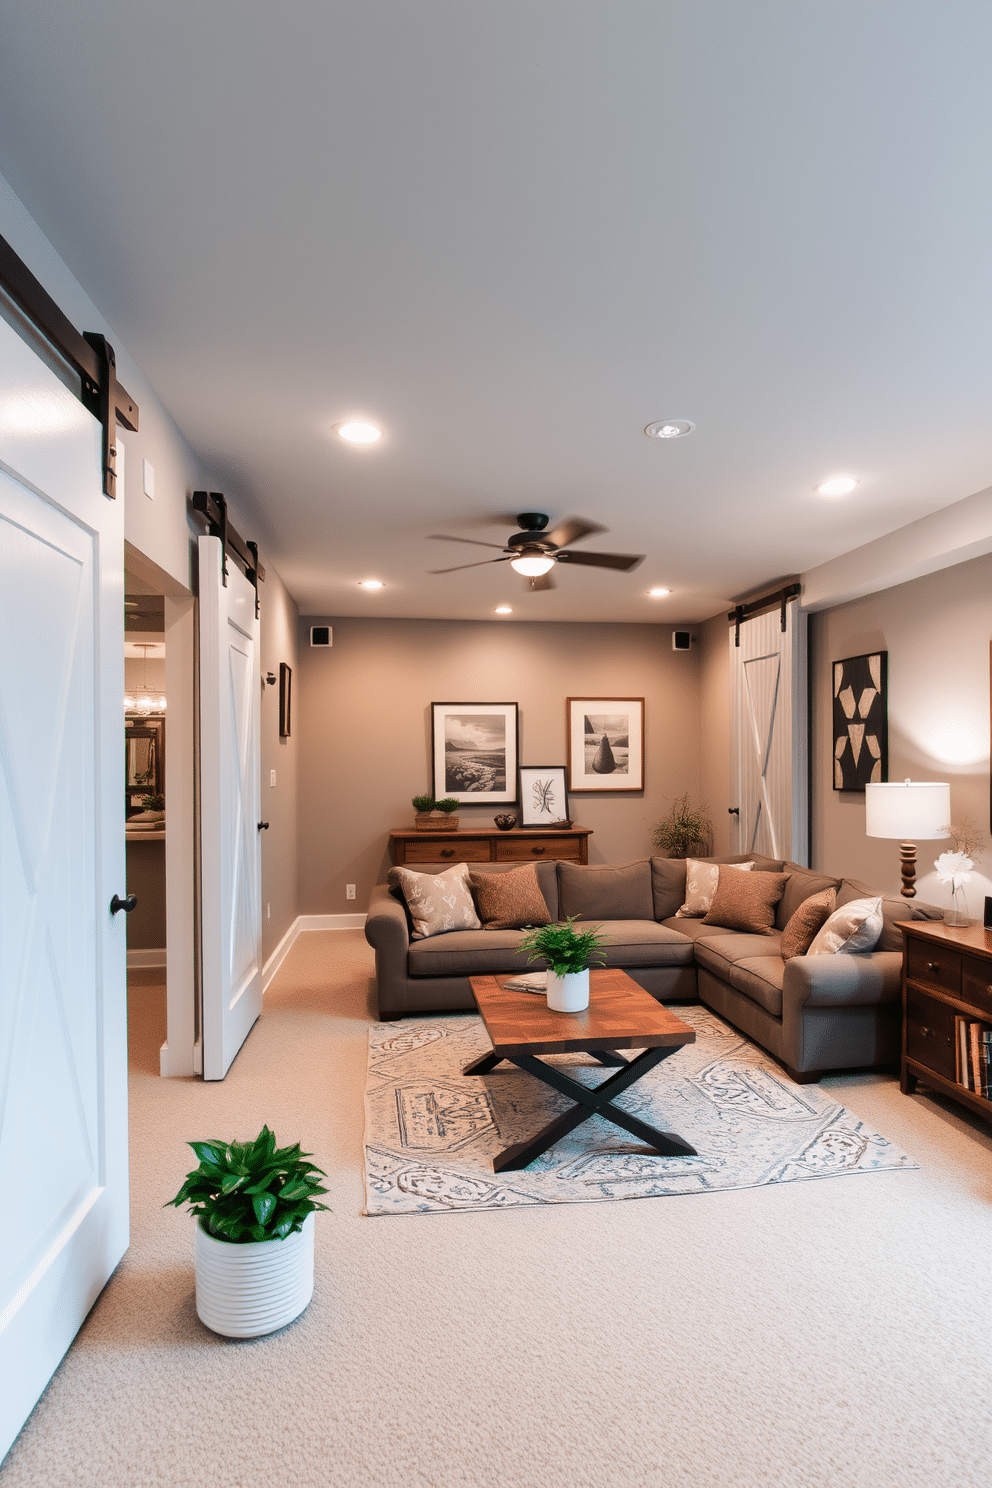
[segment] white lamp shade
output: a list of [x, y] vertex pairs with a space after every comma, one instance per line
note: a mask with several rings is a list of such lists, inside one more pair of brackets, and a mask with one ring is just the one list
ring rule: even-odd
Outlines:
[[912, 841], [947, 838], [950, 818], [950, 788], [948, 783], [934, 782], [906, 782], [867, 784], [865, 790], [866, 814], [866, 835], [881, 838]]

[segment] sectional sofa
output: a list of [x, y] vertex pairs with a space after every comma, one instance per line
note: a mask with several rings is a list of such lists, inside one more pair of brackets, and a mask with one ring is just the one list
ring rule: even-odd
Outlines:
[[[774, 1056], [799, 1083], [816, 1082], [825, 1071], [895, 1065], [900, 1053], [901, 920], [940, 918], [941, 910], [883, 894], [883, 930], [876, 950], [866, 954], [781, 958], [779, 934], [804, 899], [830, 886], [837, 890], [837, 906], [879, 892], [856, 880], [830, 878], [794, 863], [753, 855], [713, 859], [723, 863], [754, 861], [755, 870], [789, 874], [772, 934], [745, 934], [675, 915], [685, 898], [686, 862], [658, 857], [621, 866], [539, 862], [534, 867], [551, 919], [573, 916], [600, 924], [608, 939], [606, 965], [623, 968], [640, 986], [665, 1003], [702, 1002]], [[382, 1021], [431, 1012], [475, 1009], [468, 977], [535, 968], [518, 949], [521, 930], [454, 931], [411, 941], [408, 912], [399, 891], [383, 883], [373, 890], [364, 934], [375, 951], [378, 1014]], [[517, 864], [472, 864], [473, 871], [510, 872]]]

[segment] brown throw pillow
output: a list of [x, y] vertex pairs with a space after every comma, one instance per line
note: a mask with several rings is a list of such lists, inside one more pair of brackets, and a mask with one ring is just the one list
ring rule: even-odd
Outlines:
[[784, 891], [789, 875], [769, 872], [742, 872], [728, 864], [719, 867], [719, 882], [709, 911], [701, 922], [748, 933], [771, 934], [774, 928], [775, 909]]
[[469, 874], [469, 880], [474, 894], [479, 916], [486, 930], [508, 929], [551, 924], [551, 919], [538, 881], [535, 864], [527, 863], [506, 873]]
[[805, 899], [794, 912], [783, 929], [780, 946], [783, 960], [786, 961], [796, 956], [805, 955], [818, 931], [833, 912], [836, 900], [836, 888], [828, 888]]

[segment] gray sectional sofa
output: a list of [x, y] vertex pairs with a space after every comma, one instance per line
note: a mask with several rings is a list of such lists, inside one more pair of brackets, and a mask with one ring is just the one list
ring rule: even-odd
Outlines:
[[[675, 915], [685, 898], [685, 861], [657, 858], [620, 866], [546, 862], [534, 864], [551, 919], [574, 915], [601, 924], [607, 938], [606, 965], [623, 968], [640, 986], [665, 1003], [702, 1002], [774, 1056], [801, 1083], [816, 1081], [825, 1071], [894, 1065], [899, 1058], [901, 946], [898, 920], [941, 917], [938, 909], [883, 895], [884, 926], [877, 950], [867, 954], [780, 958], [779, 935], [794, 911], [810, 894], [835, 886], [838, 905], [879, 892], [860, 882], [830, 878], [793, 863], [753, 855], [713, 859], [725, 863], [754, 861], [756, 870], [789, 874], [772, 935], [744, 934]], [[474, 1010], [469, 976], [539, 968], [518, 950], [522, 930], [455, 931], [411, 942], [408, 912], [397, 890], [384, 883], [373, 889], [364, 933], [375, 950], [379, 1018], [385, 1021], [428, 1012]], [[473, 871], [506, 872], [519, 864], [472, 864]]]

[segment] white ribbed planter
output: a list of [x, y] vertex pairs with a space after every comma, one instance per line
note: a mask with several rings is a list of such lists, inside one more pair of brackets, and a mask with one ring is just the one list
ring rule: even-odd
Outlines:
[[214, 1239], [196, 1223], [194, 1253], [196, 1280], [196, 1310], [201, 1321], [215, 1333], [234, 1338], [256, 1337], [276, 1331], [294, 1320], [308, 1304], [313, 1294], [314, 1261], [313, 1257], [314, 1213], [308, 1215], [301, 1231], [281, 1240], [235, 1244]]
[[547, 1006], [552, 1010], [568, 1013], [580, 1012], [588, 1008], [590, 997], [589, 968], [579, 972], [558, 975], [549, 969], [547, 975]]

